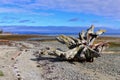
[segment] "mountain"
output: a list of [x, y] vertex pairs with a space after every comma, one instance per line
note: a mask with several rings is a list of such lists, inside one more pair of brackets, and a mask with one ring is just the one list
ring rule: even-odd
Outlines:
[[[1, 29], [6, 32], [16, 33], [19, 34], [60, 34], [65, 33], [76, 34], [82, 31], [82, 30], [86, 30], [90, 27], [76, 27], [62, 26], [0, 26], [0, 30]], [[95, 27], [95, 31], [101, 29], [105, 29], [107, 31], [106, 34], [120, 34], [120, 29], [116, 29], [105, 27]]]

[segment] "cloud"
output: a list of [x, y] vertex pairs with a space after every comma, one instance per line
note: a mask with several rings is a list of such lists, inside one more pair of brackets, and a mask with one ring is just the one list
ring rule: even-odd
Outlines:
[[0, 13], [17, 13], [24, 12], [28, 12], [26, 10], [19, 8], [9, 8], [11, 7], [8, 8], [0, 7]]
[[38, 8], [40, 9], [57, 10], [63, 11], [74, 12], [80, 13], [91, 14], [102, 16], [116, 18], [120, 18], [120, 8], [118, 8], [119, 6], [120, 0], [114, 0], [116, 1], [110, 0], [105, 0], [107, 1], [101, 0], [45, 0], [47, 1], [41, 0], [36, 0], [32, 5], [31, 3], [28, 7], [27, 5], [26, 8], [31, 7], [31, 9]]
[[0, 21], [1, 25], [3, 23], [11, 23], [11, 21]]
[[27, 22], [31, 23], [35, 23], [35, 21], [29, 20], [25, 19], [27, 20], [19, 20], [18, 23], [29, 23]]
[[0, 0], [0, 4], [1, 2], [0, 7], [0, 13], [26, 13], [30, 14], [35, 15], [50, 16], [55, 14], [47, 12], [46, 12], [39, 10], [41, 8], [37, 7], [31, 8], [33, 7], [29, 4], [33, 4], [34, 2], [34, 0]]
[[[92, 14], [102, 16], [116, 18], [118, 18], [116, 19], [120, 18], [120, 10], [119, 6], [120, 0], [105, 0], [107, 1], [103, 0], [0, 0], [1, 6], [11, 5], [13, 7], [11, 8], [0, 7], [0, 12], [27, 12], [41, 14], [39, 13], [44, 14], [40, 12], [36, 12], [35, 9], [42, 10], [56, 10], [60, 11], [75, 12], [79, 13]], [[50, 14], [46, 12], [47, 13], [43, 13], [46, 15]]]
[[31, 22], [31, 20], [20, 20], [19, 23], [24, 23]]
[[97, 20], [92, 20], [91, 23], [99, 23], [99, 21]]
[[7, 23], [4, 21], [0, 21], [0, 23]]
[[79, 18], [71, 18], [73, 19], [69, 19], [68, 21], [73, 22], [79, 21]]
[[[2, 18], [1, 16], [0, 23], [14, 23], [14, 19], [15, 19], [16, 20], [15, 18], [12, 17], [10, 18], [10, 17], [7, 16], [3, 16]], [[12, 20], [11, 18], [12, 18], [13, 18]]]
[[29, 4], [34, 2], [34, 0], [0, 0], [0, 3], [5, 4]]
[[18, 20], [20, 18], [9, 16], [4, 16], [0, 19], [5, 20]]

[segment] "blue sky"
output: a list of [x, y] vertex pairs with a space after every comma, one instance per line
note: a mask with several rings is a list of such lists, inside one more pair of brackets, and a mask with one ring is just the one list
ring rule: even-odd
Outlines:
[[93, 24], [97, 27], [108, 27], [117, 29], [120, 28], [120, 0], [0, 0], [0, 26], [11, 26], [15, 25], [22, 26], [20, 25], [31, 26], [74, 26], [89, 26], [92, 24]]

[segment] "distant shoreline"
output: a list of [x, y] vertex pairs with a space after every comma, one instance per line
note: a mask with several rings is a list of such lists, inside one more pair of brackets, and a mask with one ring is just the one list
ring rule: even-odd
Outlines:
[[120, 35], [101, 35], [104, 37], [120, 37]]
[[[46, 35], [38, 34], [40, 35], [36, 34], [13, 34], [11, 35], [0, 35], [0, 39], [11, 40], [31, 40], [36, 41], [34, 40], [39, 41], [39, 40], [41, 41], [50, 40], [48, 41], [56, 40], [56, 36], [58, 36], [62, 34], [56, 35]], [[120, 36], [119, 34], [119, 36], [113, 35], [103, 35], [99, 37], [110, 39], [113, 39], [116, 38], [114, 39], [118, 38], [119, 40]], [[69, 36], [78, 37], [78, 35], [66, 35]], [[64, 33], [64, 35], [65, 35], [65, 34]]]
[[[36, 35], [40, 36], [38, 35], [42, 36], [40, 35], [45, 36], [58, 36], [63, 34], [64, 35], [76, 37], [78, 37], [78, 33], [14, 33], [12, 34], [21, 35]], [[107, 33], [100, 36], [107, 37], [120, 37], [120, 34], [118, 33]]]

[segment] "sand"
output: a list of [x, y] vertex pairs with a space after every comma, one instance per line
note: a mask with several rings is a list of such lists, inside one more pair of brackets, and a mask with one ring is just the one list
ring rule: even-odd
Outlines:
[[[38, 60], [33, 54], [38, 51], [42, 49], [42, 48], [49, 47], [59, 48], [63, 50], [67, 50], [67, 47], [64, 45], [56, 41], [48, 41], [44, 42], [38, 41], [13, 41], [11, 46], [4, 45], [0, 45], [0, 70], [3, 71], [4, 75], [5, 76], [0, 76], [0, 80], [120, 80], [120, 54], [119, 50], [117, 53], [112, 52], [108, 54], [104, 53], [103, 53], [101, 57], [97, 58], [93, 63], [87, 62], [83, 63], [77, 62], [72, 62], [64, 61], [54, 56], [48, 55], [44, 55]], [[14, 57], [17, 52], [18, 54], [18, 52], [22, 53], [18, 56], [14, 58], [14, 60], [10, 59]]]

